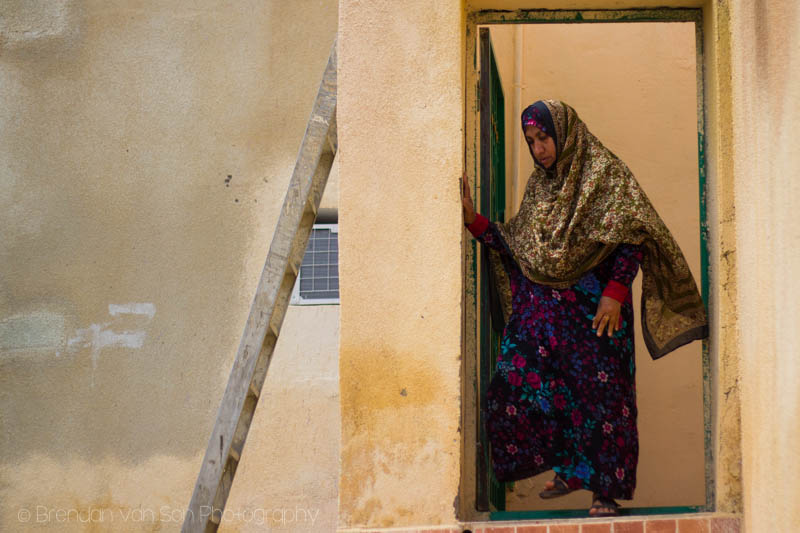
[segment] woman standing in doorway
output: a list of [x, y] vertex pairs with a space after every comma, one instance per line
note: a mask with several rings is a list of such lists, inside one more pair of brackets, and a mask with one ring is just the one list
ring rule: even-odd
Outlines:
[[475, 211], [465, 179], [462, 188], [464, 220], [472, 235], [487, 247], [496, 265], [496, 290], [504, 298], [508, 313], [495, 373], [488, 388], [484, 409], [494, 472], [499, 481], [515, 481], [552, 469], [556, 475], [539, 495], [550, 499], [582, 488], [594, 492], [590, 516], [618, 515], [617, 499], [631, 499], [635, 488], [638, 446], [632, 299], [629, 288], [641, 264], [643, 274], [641, 310], [644, 340], [654, 360], [682, 345], [708, 335], [705, 307], [682, 252], [626, 165], [596, 139], [570, 106], [550, 99], [534, 103], [522, 112], [522, 128], [536, 167], [528, 181], [519, 212], [506, 223], [493, 223]]

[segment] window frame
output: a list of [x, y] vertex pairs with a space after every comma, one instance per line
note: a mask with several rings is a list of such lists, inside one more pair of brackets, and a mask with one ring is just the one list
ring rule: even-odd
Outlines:
[[[290, 301], [290, 305], [300, 305], [304, 306], [311, 305], [340, 305], [340, 298], [305, 298], [301, 296], [299, 290], [302, 273], [302, 261], [292, 290]], [[338, 241], [338, 222], [336, 223], [315, 223], [312, 227], [312, 234], [314, 229], [328, 229], [333, 233], [337, 234], [337, 243]], [[337, 261], [337, 275], [338, 273], [338, 259]], [[309, 244], [311, 241], [309, 234]]]

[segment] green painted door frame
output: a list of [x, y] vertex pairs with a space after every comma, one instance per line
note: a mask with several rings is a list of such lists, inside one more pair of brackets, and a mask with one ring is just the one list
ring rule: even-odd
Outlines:
[[[481, 132], [480, 147], [480, 193], [479, 211], [493, 221], [505, 221], [505, 151], [504, 96], [488, 28], [483, 28], [480, 33], [481, 58], [480, 91]], [[481, 246], [480, 327], [480, 401], [482, 406], [490, 380], [494, 373], [501, 337], [497, 332], [497, 328], [502, 329], [504, 324], [493, 324], [490, 308], [490, 291], [491, 275], [487, 249]], [[482, 418], [482, 414], [479, 409], [479, 436], [477, 462], [476, 509], [483, 511], [505, 511], [505, 484], [498, 482], [495, 478], [490, 464], [489, 445]]]
[[[701, 9], [681, 8], [659, 8], [654, 9], [596, 10], [485, 10], [468, 13], [466, 30], [467, 58], [468, 79], [480, 80], [477, 71], [478, 46], [483, 47], [483, 33], [485, 29], [490, 52], [491, 47], [487, 28], [480, 28], [480, 38], [475, 38], [480, 26], [494, 24], [598, 23], [627, 22], [690, 22], [695, 24], [697, 83], [698, 179], [700, 206], [701, 285], [703, 298], [707, 306], [709, 291], [709, 271], [706, 171], [705, 115], [703, 61], [703, 22]], [[550, 511], [505, 511], [504, 486], [492, 480], [485, 439], [479, 413], [478, 425], [479, 439], [476, 503], [478, 510], [490, 510], [490, 520], [507, 520], [586, 517], [586, 509]], [[713, 455], [711, 409], [711, 368], [709, 350], [709, 339], [704, 339], [702, 349], [705, 469], [705, 506], [633, 508], [620, 510], [622, 515], [642, 515], [714, 511]], [[479, 374], [479, 402], [483, 402], [486, 387], [494, 366], [494, 355], [482, 353], [478, 364]], [[486, 128], [494, 128], [491, 124], [487, 126], [482, 116], [479, 125], [477, 114], [473, 114], [474, 127], [466, 130], [474, 133], [473, 138], [467, 138], [467, 147], [471, 144], [475, 154], [483, 154], [478, 139], [483, 143]], [[495, 343], [482, 310], [478, 315], [481, 338], [480, 346], [491, 346]], [[492, 69], [490, 64], [484, 65], [484, 54], [488, 61], [494, 62], [493, 53], [485, 54], [481, 50], [481, 72]], [[479, 82], [475, 95], [478, 102], [485, 97]], [[480, 164], [482, 181], [485, 171], [485, 163], [481, 155]], [[476, 268], [471, 273], [473, 285], [476, 285]], [[498, 111], [492, 100], [492, 115]], [[486, 302], [483, 291], [481, 286], [481, 302]], [[503, 131], [499, 122], [495, 124], [499, 132]], [[499, 486], [503, 492], [502, 498], [498, 493]], [[498, 115], [503, 116], [501, 106]], [[482, 202], [481, 209], [488, 205]]]

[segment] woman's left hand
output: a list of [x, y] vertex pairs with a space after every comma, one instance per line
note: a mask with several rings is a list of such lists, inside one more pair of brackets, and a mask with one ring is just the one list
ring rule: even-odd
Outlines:
[[597, 337], [602, 336], [603, 330], [606, 329], [609, 337], [621, 328], [621, 321], [620, 317], [621, 305], [619, 301], [607, 296], [601, 296], [598, 305], [597, 311], [593, 320], [592, 325], [593, 329], [597, 329]]
[[463, 213], [465, 224], [472, 224], [476, 217], [476, 215], [471, 197], [469, 185], [466, 173], [465, 171], [460, 182], [461, 188]]

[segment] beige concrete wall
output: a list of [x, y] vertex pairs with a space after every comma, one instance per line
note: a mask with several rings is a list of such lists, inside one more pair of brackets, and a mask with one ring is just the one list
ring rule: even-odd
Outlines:
[[342, 527], [453, 523], [459, 482], [461, 436], [459, 432], [463, 224], [457, 183], [463, 167], [463, 24], [460, 0], [398, 2], [341, 0], [339, 10], [339, 119], [341, 303], [340, 358], [342, 433], [340, 519]]
[[785, 0], [770, 2], [740, 2], [732, 4], [732, 60], [734, 158], [739, 298], [738, 303], [742, 323], [741, 336], [742, 457], [743, 461], [745, 531], [749, 532], [800, 531], [800, 492], [797, 481], [800, 476], [800, 340], [798, 335], [800, 287], [796, 278], [800, 267], [800, 216], [796, 205], [800, 192], [800, 153], [794, 132], [800, 119], [800, 7], [796, 2]]
[[[523, 24], [522, 108], [541, 98], [562, 99], [574, 107], [593, 133], [628, 164], [680, 244], [699, 283], [700, 263], [695, 26], [691, 23], [616, 23], [608, 24]], [[653, 363], [648, 354], [636, 322], [637, 380], [640, 442], [641, 446], [636, 497], [625, 505], [634, 507], [704, 505], [705, 498], [702, 379], [702, 345], [698, 342], [682, 348], [668, 357]], [[552, 477], [552, 472], [516, 483], [507, 505], [512, 510], [578, 508], [586, 505], [587, 494], [579, 493], [556, 500], [540, 500], [537, 495], [545, 480]], [[519, 144], [518, 174], [520, 180], [511, 189], [518, 193], [506, 210], [515, 213], [533, 166], [524, 138], [509, 136], [506, 149], [510, 154], [513, 142]], [[514, 32], [514, 25], [491, 26], [493, 42], [501, 71], [514, 55], [513, 42], [507, 37]], [[503, 76], [504, 92], [514, 91], [509, 76]], [[518, 115], [506, 106], [506, 120], [518, 121]], [[638, 305], [640, 286], [638, 279], [634, 286], [634, 300]], [[506, 169], [510, 183], [514, 168]], [[504, 70], [512, 72], [513, 65]]]
[[[49, 530], [177, 530], [181, 510], [187, 505], [266, 254], [306, 122], [338, 23], [336, 1], [244, 2], [232, 7], [215, 2], [81, 1], [26, 2], [15, 0], [0, 3], [0, 208], [2, 279], [0, 283], [0, 381], [3, 428], [0, 463], [0, 530], [26, 530], [17, 518], [21, 508], [33, 511], [30, 524]], [[290, 309], [267, 384], [266, 402], [259, 407], [228, 508], [235, 510], [316, 509], [316, 527], [334, 528], [338, 455], [336, 336], [338, 308]], [[54, 514], [37, 524], [37, 504], [51, 510], [100, 510], [104, 524], [57, 523]], [[222, 528], [256, 530], [265, 526], [234, 519]], [[301, 323], [312, 323], [318, 338], [308, 336]]]

